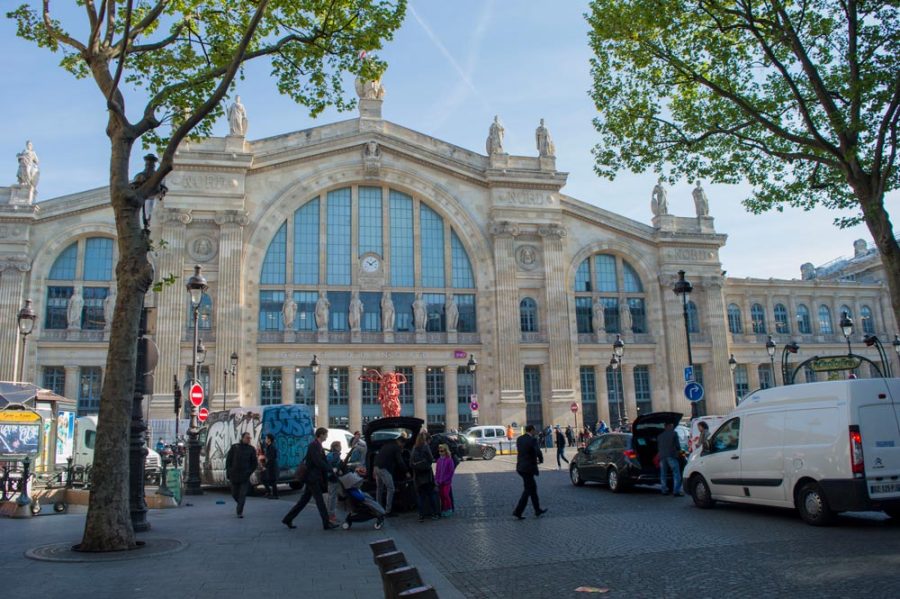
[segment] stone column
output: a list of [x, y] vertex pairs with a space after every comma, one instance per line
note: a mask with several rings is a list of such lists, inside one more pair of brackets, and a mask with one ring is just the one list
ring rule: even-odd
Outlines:
[[704, 371], [704, 382], [706, 406], [708, 414], [727, 414], [733, 404], [733, 395], [730, 370], [728, 363], [730, 356], [728, 349], [728, 334], [725, 299], [723, 293], [724, 280], [720, 277], [703, 277], [702, 282], [704, 290], [706, 321], [704, 325], [710, 340], [710, 358]]
[[519, 226], [505, 221], [493, 223], [491, 227], [493, 238], [496, 285], [497, 317], [496, 321], [497, 341], [498, 373], [500, 392], [500, 402], [511, 402], [524, 405], [524, 396], [522, 370], [519, 346], [521, 336], [520, 331], [516, 274], [514, 238], [519, 234]]
[[[219, 280], [215, 305], [216, 315], [215, 321], [216, 331], [216, 358], [215, 369], [220, 373], [230, 368], [230, 357], [233, 352], [238, 352], [241, 365], [242, 333], [241, 319], [242, 303], [240, 293], [241, 287], [241, 268], [243, 244], [243, 227], [249, 223], [248, 215], [235, 211], [216, 212], [215, 222], [220, 226], [218, 256], [218, 271]], [[241, 377], [237, 376], [235, 387], [230, 395], [226, 394], [230, 403], [240, 404]], [[286, 375], [289, 369], [283, 369], [282, 388], [285, 389]], [[293, 369], [290, 369], [290, 385], [293, 390]], [[287, 403], [293, 403], [293, 392], [291, 394]]]
[[282, 404], [291, 404], [295, 403], [295, 387], [296, 383], [295, 376], [295, 366], [282, 366], [281, 370], [282, 376]]
[[[65, 382], [64, 393], [65, 397], [77, 401], [79, 390], [79, 366], [65, 366]], [[168, 417], [172, 417], [172, 410], [170, 406], [170, 409]]]
[[[683, 370], [688, 364], [687, 345], [682, 300], [679, 296], [675, 296], [673, 300], [663, 301], [663, 328], [660, 334], [660, 343], [664, 344], [668, 361], [668, 380], [672, 382], [669, 393], [664, 405], [666, 409], [690, 414], [690, 405], [682, 393]], [[666, 293], [674, 295], [672, 291], [673, 286], [677, 279], [677, 275], [660, 275], [660, 297], [666, 297]]]
[[427, 370], [427, 366], [423, 365], [414, 365], [414, 413], [415, 417], [420, 418], [427, 421], [426, 383]]
[[[0, 262], [0, 322], [5, 323], [0, 329], [0, 380], [15, 381], [18, 375], [21, 349], [21, 336], [18, 331], [17, 320], [18, 313], [25, 303], [23, 298], [25, 273], [30, 270], [30, 264], [24, 261], [13, 261], [5, 260]], [[42, 316], [36, 307], [37, 318], [31, 337], [32, 342], [36, 338], [43, 321]], [[23, 378], [28, 380], [29, 376], [23, 369]], [[41, 301], [37, 301], [38, 306], [45, 303]]]
[[748, 391], [752, 392], [760, 388], [759, 370], [758, 372], [759, 364], [755, 362], [746, 363], [747, 375], [748, 373]]
[[[190, 212], [172, 209], [161, 210], [158, 206], [154, 212], [159, 214], [159, 239], [166, 240], [166, 247], [158, 252], [156, 271], [157, 277], [163, 277], [173, 274], [178, 278], [176, 284], [164, 287], [162, 291], [157, 294], [156, 303], [158, 309], [156, 340], [159, 350], [159, 360], [155, 373], [154, 394], [151, 400], [151, 417], [172, 418], [172, 388], [173, 376], [179, 376], [179, 386], [184, 384], [184, 373], [181, 362], [181, 341], [184, 334], [188, 315], [187, 310], [189, 298], [184, 286], [185, 258], [186, 253], [185, 240], [186, 226], [192, 219]], [[182, 399], [188, 407], [190, 402], [186, 397]]]
[[621, 366], [622, 374], [622, 384], [623, 388], [625, 413], [629, 422], [633, 422], [637, 415], [637, 410], [634, 383], [634, 366], [625, 361]]
[[598, 407], [598, 413], [600, 418], [609, 425], [610, 421], [609, 399], [607, 386], [606, 373], [606, 366], [602, 364], [594, 367], [595, 377], [595, 384]]
[[359, 377], [362, 375], [362, 366], [351, 365], [348, 369], [349, 399], [349, 426], [351, 431], [357, 430], [361, 430], [362, 426], [362, 382]]
[[[569, 411], [569, 404], [577, 399], [573, 382], [577, 380], [578, 375], [573, 358], [574, 354], [573, 339], [577, 339], [577, 331], [573, 330], [569, 310], [569, 294], [566, 283], [567, 262], [563, 240], [567, 233], [566, 228], [556, 225], [539, 227], [538, 232], [543, 239], [547, 305], [547, 326], [549, 345], [549, 369], [550, 397], [552, 414], [557, 420], [564, 417], [565, 413]], [[565, 402], [564, 406], [552, 405], [556, 402]], [[519, 315], [516, 309], [512, 314]]]
[[327, 427], [329, 422], [328, 415], [329, 375], [327, 366], [322, 364], [316, 378], [315, 400], [316, 402], [315, 409], [318, 413], [316, 420], [316, 427]]
[[457, 370], [458, 366], [455, 362], [445, 366], [444, 370], [445, 374], [445, 406], [446, 412], [445, 419], [447, 431], [459, 428], [459, 408], [457, 398]]

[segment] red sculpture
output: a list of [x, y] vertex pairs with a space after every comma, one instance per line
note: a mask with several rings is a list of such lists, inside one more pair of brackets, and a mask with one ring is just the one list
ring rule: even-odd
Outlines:
[[369, 369], [362, 374], [358, 379], [362, 381], [378, 383], [379, 385], [378, 399], [382, 407], [382, 413], [383, 417], [395, 417], [400, 416], [401, 411], [401, 407], [399, 399], [400, 392], [399, 385], [408, 383], [405, 375], [401, 373], [391, 372], [383, 373], [374, 369]]

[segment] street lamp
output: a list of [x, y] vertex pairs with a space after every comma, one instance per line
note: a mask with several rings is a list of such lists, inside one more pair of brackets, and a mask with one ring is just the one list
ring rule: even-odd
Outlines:
[[[189, 293], [193, 312], [193, 325], [194, 335], [192, 349], [193, 349], [192, 372], [196, 383], [199, 381], [200, 348], [202, 349], [199, 337], [199, 313], [203, 295], [208, 289], [207, 280], [201, 273], [201, 268], [198, 264], [194, 266], [195, 273], [187, 281], [186, 288]], [[192, 404], [191, 409], [190, 427], [188, 431], [188, 475], [184, 494], [191, 495], [202, 495], [202, 491], [199, 471], [200, 463], [200, 446], [198, 438], [199, 434], [198, 407]], [[202, 356], [205, 360], [205, 348]]]
[[781, 362], [783, 385], [793, 384], [793, 376], [788, 377], [790, 375], [789, 371], [788, 354], [796, 354], [799, 350], [799, 344], [795, 341], [790, 341], [783, 346]]
[[[467, 367], [468, 371], [472, 376], [472, 380], [473, 394], [477, 400], [478, 395], [477, 392], [477, 376], [476, 378], [477, 361], [475, 358], [474, 354], [469, 354], [469, 359], [467, 363]], [[473, 420], [474, 426], [478, 426], [478, 419], [477, 415], [473, 414]]]
[[[777, 386], [777, 379], [775, 374], [774, 365], [774, 356], [776, 352], [776, 344], [773, 339], [771, 335], [769, 335], [765, 345], [767, 353], [770, 358], [771, 370], [773, 381], [773, 386]], [[784, 385], [784, 379], [783, 382]]]
[[618, 429], [621, 429], [623, 425], [622, 408], [620, 405], [620, 401], [622, 400], [618, 383], [618, 375], [617, 371], [620, 365], [618, 357], [614, 354], [613, 354], [610, 360], [610, 366], [613, 370], [613, 376], [616, 394], [616, 411], [618, 423]]
[[[618, 333], [615, 341], [613, 344], [613, 355], [615, 356], [617, 364], [617, 368], [621, 368], [621, 376], [624, 376], [623, 359], [625, 348], [625, 344]], [[627, 426], [628, 421], [627, 410], [627, 406], [624, 395], [624, 388], [622, 388], [621, 401], [622, 399], [622, 413], [623, 415], [620, 423], [620, 427], [624, 425]]]
[[[683, 306], [683, 313], [689, 366], [693, 369], [693, 364], [690, 340], [690, 331], [687, 304], [689, 295], [692, 291], [693, 287], [691, 283], [685, 280], [685, 271], [681, 269], [678, 273], [679, 278], [673, 286], [673, 290], [676, 295], [681, 297]], [[691, 418], [693, 419], [699, 416], [697, 402], [691, 402]]]
[[229, 375], [236, 376], [236, 368], [238, 361], [238, 354], [235, 352], [233, 352], [230, 357], [230, 368], [225, 368], [223, 372], [223, 412], [226, 408], [226, 396], [227, 378]]
[[848, 313], [845, 310], [842, 314], [842, 317], [839, 324], [841, 331], [845, 338], [847, 343], [848, 349], [848, 355], [852, 353], [850, 341], [850, 337], [853, 333], [853, 322]]
[[736, 385], [735, 372], [736, 368], [738, 364], [733, 354], [731, 354], [728, 363], [729, 368], [731, 372], [733, 384], [733, 388], [735, 401], [735, 405], [737, 405], [738, 401]]
[[17, 324], [22, 340], [21, 359], [19, 363], [19, 371], [17, 379], [21, 383], [24, 375], [25, 347], [27, 337], [33, 330], [34, 324], [36, 319], [36, 315], [32, 307], [32, 299], [26, 299], [25, 304], [18, 313], [17, 318]]
[[[319, 374], [320, 368], [320, 364], [318, 360], [316, 355], [314, 355], [309, 365], [311, 371], [314, 377]], [[318, 403], [314, 397], [314, 425], [317, 426], [318, 422], [318, 417], [319, 407]], [[318, 386], [313, 387], [318, 394]]]
[[314, 355], [313, 358], [310, 363], [309, 366], [313, 374], [313, 375], [317, 375], [319, 372], [320, 368], [320, 364], [318, 360], [316, 355]]

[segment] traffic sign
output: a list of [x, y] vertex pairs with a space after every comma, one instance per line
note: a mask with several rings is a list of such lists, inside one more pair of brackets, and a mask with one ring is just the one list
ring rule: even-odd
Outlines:
[[574, 413], [577, 413], [579, 408], [577, 403], [573, 402], [570, 406], [570, 410]]
[[479, 408], [479, 405], [477, 401], [473, 401], [470, 403], [470, 407], [473, 412], [477, 412]]
[[191, 386], [189, 394], [189, 398], [192, 404], [197, 407], [202, 406], [205, 396], [203, 388], [199, 383], [196, 383]]
[[693, 366], [688, 366], [684, 368], [684, 380], [686, 383], [694, 381], [694, 375]]
[[209, 416], [209, 412], [207, 408], [203, 407], [199, 409], [198, 414], [198, 420], [201, 422], [205, 422]]
[[700, 383], [692, 381], [686, 384], [684, 390], [684, 394], [687, 399], [692, 402], [696, 402], [701, 401], [704, 397], [704, 388]]

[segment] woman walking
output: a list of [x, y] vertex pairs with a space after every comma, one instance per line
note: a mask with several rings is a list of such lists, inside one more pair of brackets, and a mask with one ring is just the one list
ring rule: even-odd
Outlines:
[[441, 444], [438, 448], [439, 455], [436, 466], [435, 479], [438, 489], [441, 505], [441, 517], [447, 517], [453, 514], [454, 508], [452, 498], [452, 480], [455, 470], [455, 465], [450, 453], [449, 447], [445, 444]]
[[419, 521], [424, 522], [426, 514], [426, 509], [430, 513], [432, 520], [440, 519], [438, 498], [435, 487], [435, 478], [432, 468], [434, 459], [427, 442], [427, 436], [426, 432], [421, 432], [417, 437], [410, 461], [413, 471], [413, 478], [417, 493], [419, 512]]
[[265, 464], [264, 481], [264, 485], [268, 499], [278, 499], [278, 479], [279, 473], [278, 452], [273, 435], [270, 433], [265, 436], [264, 459]]

